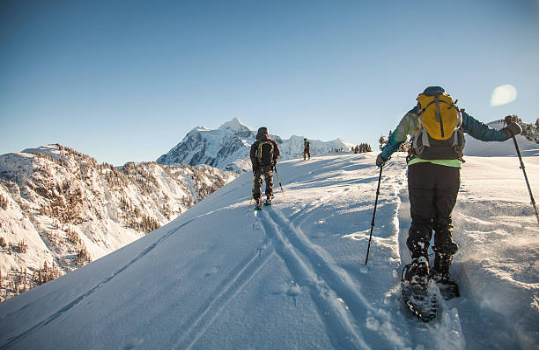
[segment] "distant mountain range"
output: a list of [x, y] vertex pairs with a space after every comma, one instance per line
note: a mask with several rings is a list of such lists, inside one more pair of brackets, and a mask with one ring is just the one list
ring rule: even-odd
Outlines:
[[188, 165], [165, 166], [154, 162], [142, 163], [128, 163], [118, 169], [108, 164], [99, 164], [93, 158], [61, 145], [50, 145], [0, 156], [0, 300], [57, 277], [120, 248], [167, 223], [228, 182], [237, 177], [236, 173], [227, 172], [205, 165], [196, 167]]
[[[187, 134], [184, 139], [168, 152], [157, 159], [157, 163], [167, 165], [181, 164], [196, 165], [204, 164], [224, 170], [240, 173], [251, 170], [249, 155], [250, 146], [255, 142], [256, 130], [246, 127], [239, 119], [235, 118], [214, 130], [203, 127], [196, 127]], [[280, 160], [285, 160], [303, 157], [303, 142], [304, 136], [293, 136], [286, 140], [276, 135], [269, 136], [277, 142], [281, 152]], [[311, 156], [318, 156], [327, 154], [334, 149], [342, 149], [349, 152], [353, 144], [345, 142], [340, 139], [328, 142], [316, 140], [311, 140]]]
[[[157, 158], [157, 163], [165, 165], [172, 165], [185, 164], [195, 166], [205, 164], [223, 170], [239, 173], [251, 171], [251, 163], [249, 159], [250, 146], [255, 142], [256, 130], [249, 128], [238, 119], [235, 118], [216, 129], [210, 129], [203, 127], [197, 127], [193, 129], [175, 146], [167, 153]], [[507, 148], [505, 144], [481, 142], [472, 138], [466, 134], [466, 143], [465, 154], [471, 156], [479, 155], [502, 156], [512, 156], [512, 148]], [[278, 143], [281, 153], [280, 161], [303, 157], [303, 136], [292, 135], [290, 139], [284, 139], [280, 136], [271, 134], [270, 137]], [[311, 156], [318, 156], [325, 155], [336, 150], [350, 151], [354, 145], [339, 139], [327, 142], [316, 140], [310, 140], [311, 144]], [[538, 138], [538, 127], [534, 124], [520, 122], [525, 138], [518, 138], [518, 142], [523, 145], [524, 150], [537, 150]], [[491, 128], [500, 129], [504, 127], [500, 120], [488, 124]], [[373, 149], [377, 149], [376, 145]]]

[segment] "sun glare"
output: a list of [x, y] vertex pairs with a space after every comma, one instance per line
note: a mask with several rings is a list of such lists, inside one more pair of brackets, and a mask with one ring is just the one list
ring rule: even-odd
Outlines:
[[517, 92], [514, 86], [510, 85], [503, 85], [495, 88], [492, 94], [490, 105], [493, 106], [498, 106], [502, 105], [507, 104], [513, 101], [517, 98]]

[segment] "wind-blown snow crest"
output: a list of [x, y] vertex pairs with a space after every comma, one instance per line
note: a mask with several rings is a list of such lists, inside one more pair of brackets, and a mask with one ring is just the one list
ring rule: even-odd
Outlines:
[[[461, 289], [462, 297], [445, 302], [438, 318], [427, 324], [420, 322], [403, 306], [400, 289], [400, 268], [410, 260], [405, 243], [409, 221], [405, 154], [398, 153], [384, 166], [369, 262], [364, 265], [379, 171], [375, 165], [376, 152], [357, 155], [347, 154], [316, 157], [309, 161], [290, 160], [281, 163], [280, 174], [284, 195], [277, 186], [274, 205], [257, 212], [250, 206], [251, 174], [244, 174], [205, 199], [169, 224], [135, 242], [76, 271], [0, 304], [0, 347], [15, 349], [83, 349], [368, 349], [538, 349], [538, 228], [517, 157], [468, 157], [462, 169], [462, 186], [454, 215], [455, 238], [461, 248], [455, 258], [452, 273]], [[534, 194], [538, 194], [538, 157], [526, 157], [525, 161]]]

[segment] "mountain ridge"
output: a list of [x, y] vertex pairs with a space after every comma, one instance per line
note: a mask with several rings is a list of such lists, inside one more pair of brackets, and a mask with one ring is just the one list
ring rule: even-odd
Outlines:
[[[191, 165], [207, 164], [220, 169], [241, 173], [251, 171], [251, 164], [249, 158], [250, 147], [255, 141], [256, 131], [243, 124], [237, 117], [224, 123], [217, 129], [199, 128], [194, 128], [175, 146], [167, 153], [159, 157], [156, 162], [169, 165], [183, 163]], [[303, 136], [292, 135], [290, 139], [284, 139], [280, 136], [270, 133], [270, 137], [277, 142], [281, 152], [280, 161], [301, 157], [303, 150]], [[350, 150], [353, 145], [338, 138], [329, 142], [311, 139], [311, 157], [325, 155], [336, 149]]]
[[202, 199], [236, 177], [233, 173], [221, 171], [208, 166], [197, 167], [186, 165], [170, 166], [160, 165], [154, 162], [140, 163], [130, 162], [121, 167], [114, 167], [109, 164], [98, 164], [95, 159], [62, 145], [54, 144], [0, 156], [0, 299], [4, 299], [69, 272], [138, 239], [172, 220]]

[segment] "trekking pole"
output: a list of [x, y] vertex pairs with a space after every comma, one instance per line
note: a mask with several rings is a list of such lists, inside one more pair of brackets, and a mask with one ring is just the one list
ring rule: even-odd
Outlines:
[[276, 164], [275, 168], [277, 179], [281, 189], [283, 195], [285, 196], [284, 193], [279, 177], [278, 171], [277, 170], [277, 166]]
[[252, 187], [251, 192], [250, 205], [250, 207], [253, 199], [253, 191], [255, 180], [255, 172], [253, 176]]
[[[523, 162], [521, 153], [516, 139], [514, 134], [512, 132], [512, 138], [519, 158], [520, 164], [520, 168], [522, 169], [528, 189], [531, 200], [537, 220], [538, 223], [540, 223], [538, 210], [529, 182], [528, 177], [526, 173], [525, 166]], [[518, 122], [518, 120], [517, 116], [513, 115], [508, 115], [510, 116], [506, 116], [504, 121], [506, 125], [507, 125], [512, 122]]]
[[383, 164], [380, 168], [378, 183], [374, 208], [371, 226], [370, 236], [369, 239], [367, 252], [366, 256], [365, 265], [369, 264], [368, 263], [370, 248], [372, 239], [373, 229], [375, 225], [376, 210], [377, 206], [378, 199], [380, 192], [380, 187], [382, 175], [383, 168]]
[[540, 223], [538, 210], [529, 182], [526, 172], [524, 163], [523, 162], [520, 150], [516, 139], [514, 135], [512, 135], [512, 136], [516, 150], [517, 153], [520, 161], [520, 168], [522, 169], [528, 189], [531, 200], [531, 203], [533, 206], [537, 220]]

